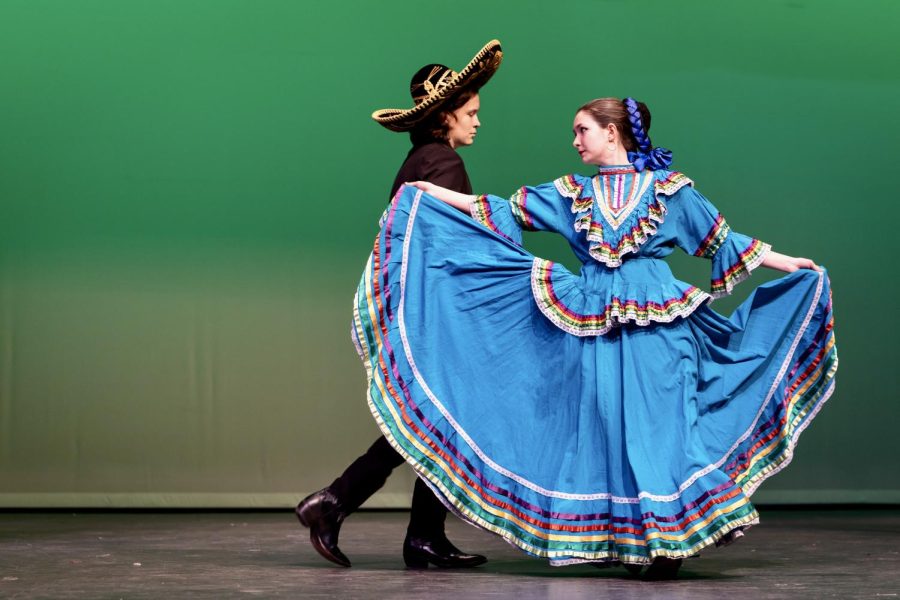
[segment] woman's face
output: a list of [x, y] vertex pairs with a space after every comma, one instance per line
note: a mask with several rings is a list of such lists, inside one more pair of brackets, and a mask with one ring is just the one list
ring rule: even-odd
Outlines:
[[573, 127], [574, 138], [573, 145], [581, 157], [584, 163], [597, 165], [606, 164], [611, 154], [615, 152], [616, 143], [615, 128], [611, 125], [605, 128], [600, 126], [591, 115], [583, 111], [579, 111], [575, 116]]
[[462, 106], [451, 113], [447, 113], [446, 119], [446, 123], [448, 127], [447, 140], [451, 147], [455, 149], [461, 146], [467, 146], [473, 144], [480, 122], [477, 115], [480, 108], [480, 102], [479, 97], [476, 93]]

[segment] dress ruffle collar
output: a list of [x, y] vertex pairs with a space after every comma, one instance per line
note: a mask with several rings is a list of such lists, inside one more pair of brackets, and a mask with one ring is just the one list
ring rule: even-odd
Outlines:
[[692, 181], [681, 173], [672, 171], [648, 171], [638, 172], [630, 165], [600, 167], [596, 176], [590, 178], [578, 175], [566, 175], [553, 182], [560, 194], [571, 199], [571, 210], [576, 216], [574, 223], [575, 232], [584, 231], [589, 244], [589, 253], [592, 258], [610, 267], [620, 267], [624, 255], [635, 252], [657, 231], [667, 211], [664, 197], [672, 195], [685, 185], [693, 185]]

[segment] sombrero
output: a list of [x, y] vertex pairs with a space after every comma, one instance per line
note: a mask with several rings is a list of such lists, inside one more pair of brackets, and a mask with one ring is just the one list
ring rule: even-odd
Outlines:
[[421, 68], [413, 77], [410, 84], [410, 92], [414, 102], [414, 107], [409, 109], [383, 109], [375, 111], [371, 116], [374, 120], [385, 127], [394, 131], [408, 131], [457, 92], [468, 87], [480, 88], [488, 81], [500, 65], [502, 58], [501, 46], [499, 40], [492, 40], [484, 46], [464, 68], [458, 72], [439, 64], [431, 64]]

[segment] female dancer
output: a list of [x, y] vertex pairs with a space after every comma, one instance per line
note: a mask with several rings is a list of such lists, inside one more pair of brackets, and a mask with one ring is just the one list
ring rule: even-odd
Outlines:
[[[606, 98], [588, 103], [576, 112], [573, 144], [585, 163], [599, 167], [594, 176], [566, 175], [550, 183], [518, 190], [510, 199], [459, 194], [422, 181], [400, 189], [389, 209], [355, 300], [354, 337], [369, 376], [368, 403], [387, 440], [456, 513], [534, 555], [548, 558], [554, 564], [621, 562], [649, 578], [674, 577], [682, 559], [711, 544], [730, 542], [759, 520], [749, 498], [762, 481], [788, 464], [798, 437], [833, 391], [837, 364], [828, 278], [811, 260], [774, 253], [767, 244], [734, 231], [686, 175], [668, 170], [672, 153], [650, 145], [650, 111], [636, 101]], [[521, 229], [556, 231], [565, 237], [582, 264], [580, 276], [521, 249]], [[759, 287], [729, 318], [708, 307], [712, 298], [726, 294], [760, 264], [791, 273]], [[676, 247], [713, 263], [710, 293], [675, 279], [663, 260]]]

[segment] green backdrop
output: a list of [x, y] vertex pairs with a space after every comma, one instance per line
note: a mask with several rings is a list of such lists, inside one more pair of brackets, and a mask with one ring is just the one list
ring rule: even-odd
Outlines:
[[[201, 0], [0, 0], [0, 506], [287, 506], [328, 482], [379, 435], [364, 403], [365, 376], [349, 338], [350, 301], [408, 139], [370, 121], [373, 109], [409, 105], [407, 79], [421, 64], [439, 61], [459, 69], [489, 38], [500, 38], [506, 51], [503, 66], [482, 94], [482, 130], [475, 145], [462, 151], [476, 190], [501, 194], [584, 168], [570, 145], [573, 110], [592, 97], [633, 95], [653, 109], [653, 140], [675, 151], [675, 167], [690, 175], [739, 231], [757, 235], [782, 252], [813, 257], [831, 270], [840, 357], [837, 392], [802, 439], [792, 467], [763, 486], [756, 498], [771, 502], [899, 502], [900, 490], [896, 425], [899, 420], [895, 258], [900, 88], [896, 33], [900, 4], [892, 0], [645, 1], [589, 0], [427, 3]], [[413, 475], [404, 467], [368, 506], [406, 506]], [[535, 252], [573, 265], [569, 251], [558, 239], [534, 234], [526, 240]], [[696, 284], [707, 286], [708, 264], [685, 257], [674, 260], [676, 272]], [[758, 273], [717, 309], [728, 312], [769, 274]]]

